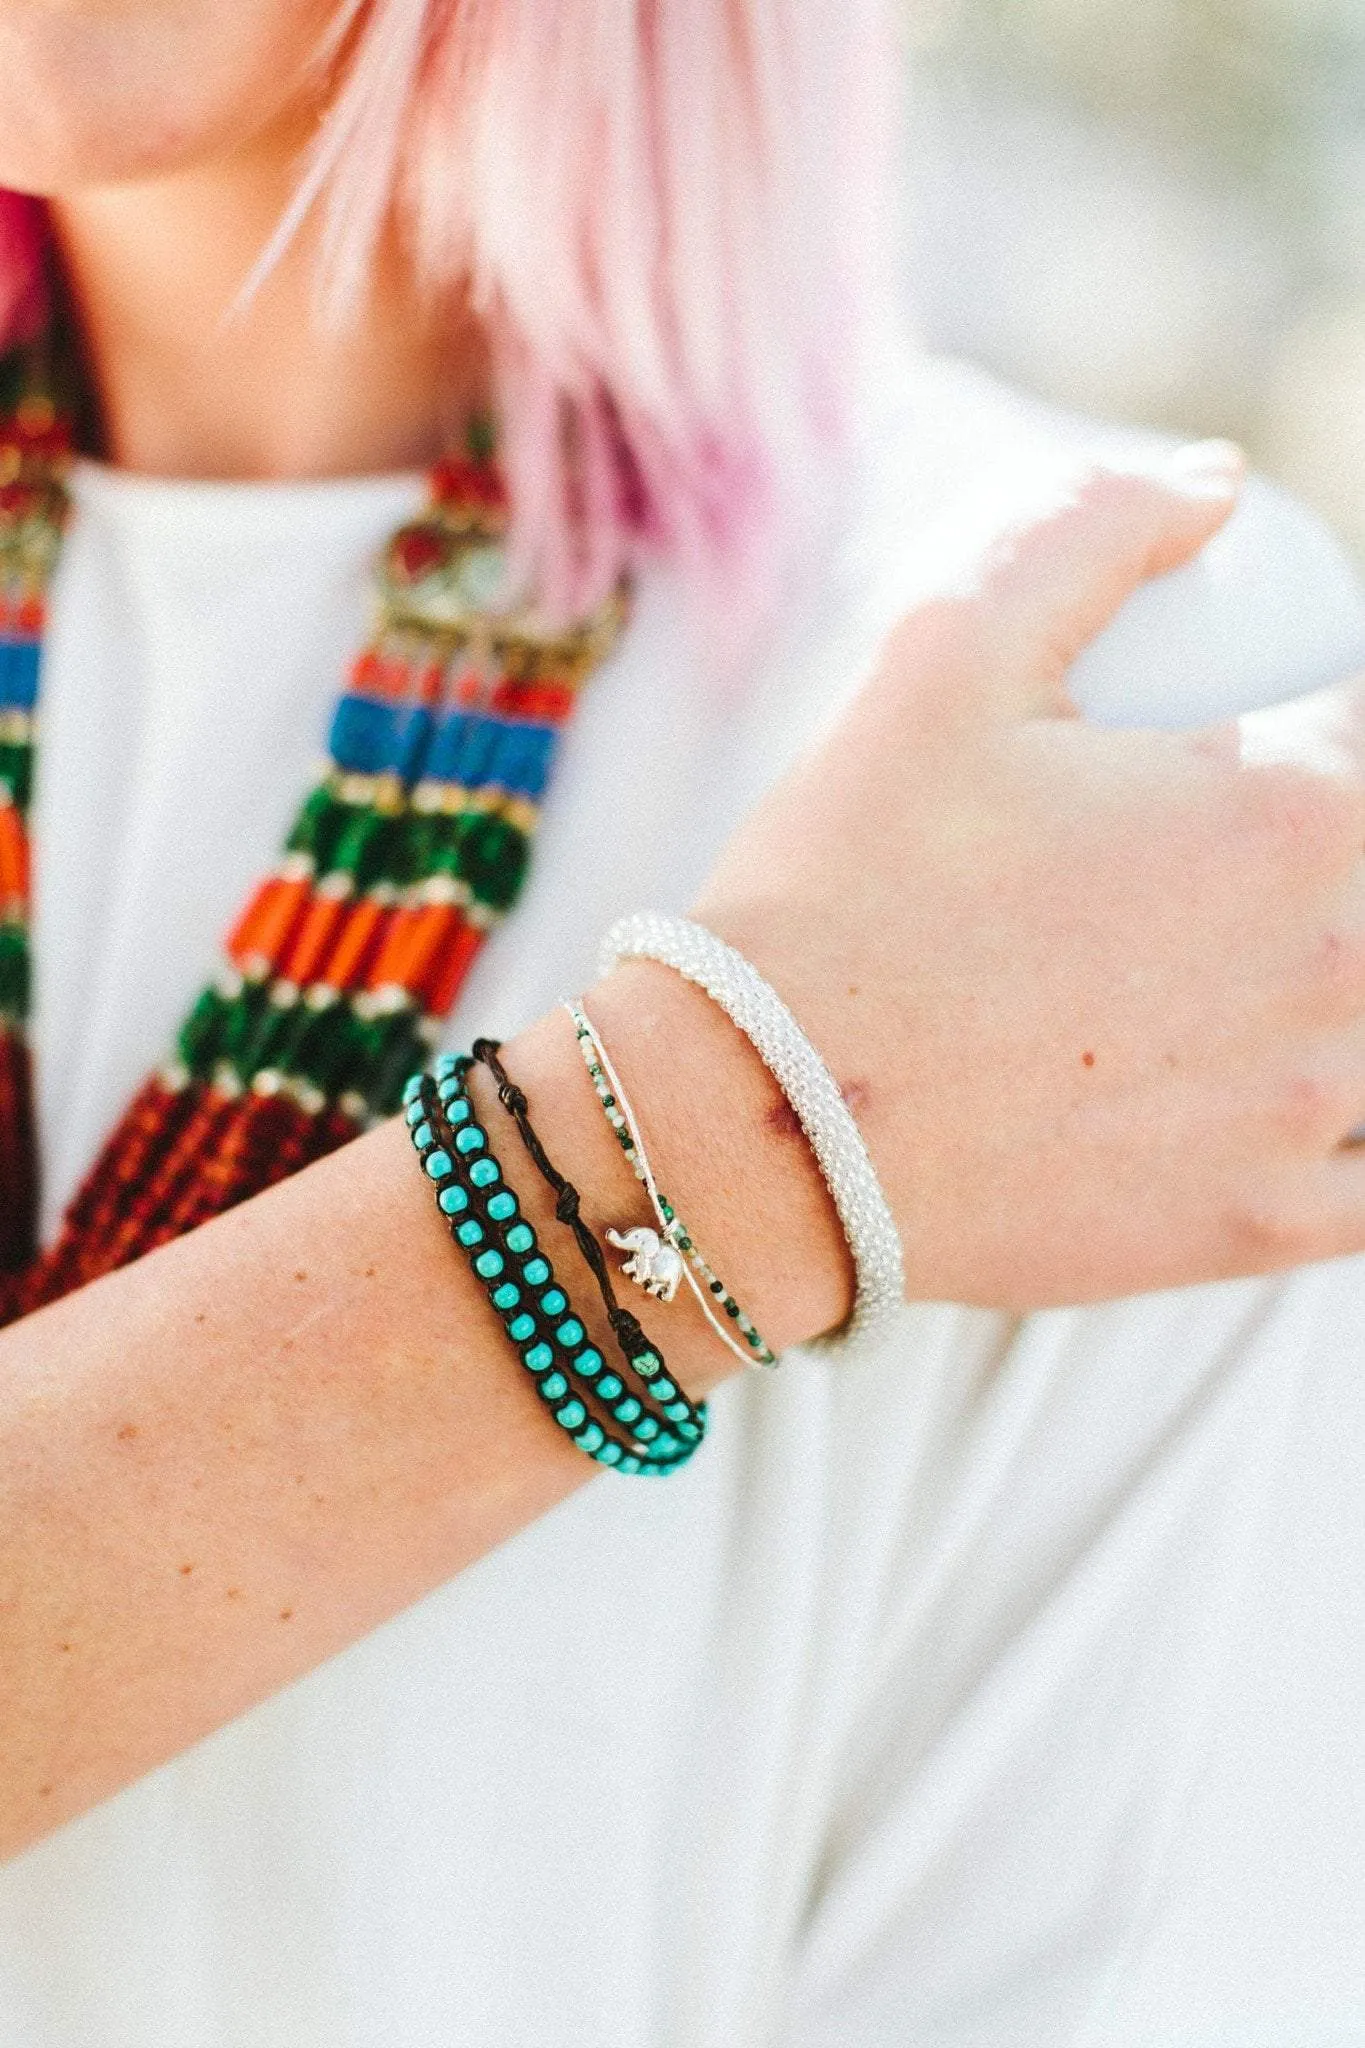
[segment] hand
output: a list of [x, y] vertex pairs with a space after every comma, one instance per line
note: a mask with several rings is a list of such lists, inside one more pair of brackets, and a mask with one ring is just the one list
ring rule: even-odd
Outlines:
[[694, 914], [742, 949], [781, 992], [832, 1064], [861, 1123], [903, 1231], [910, 1294], [1019, 1309], [1246, 1274], [1365, 1247], [1365, 1154], [1341, 1143], [1365, 1115], [1365, 697], [1355, 684], [1199, 733], [1101, 732], [1078, 720], [1064, 690], [1068, 665], [1141, 581], [1186, 561], [1222, 523], [1235, 499], [1240, 466], [1233, 450], [1193, 449], [1160, 474], [1097, 473], [989, 553], [972, 578], [917, 607], [891, 635], [878, 669], [835, 731], [769, 795], [724, 851]]

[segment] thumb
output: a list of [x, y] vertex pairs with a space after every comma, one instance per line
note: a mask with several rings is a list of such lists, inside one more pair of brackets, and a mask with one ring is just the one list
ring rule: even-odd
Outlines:
[[1230, 442], [1212, 441], [1185, 447], [1163, 463], [1144, 469], [1101, 468], [1072, 479], [1043, 514], [1003, 535], [989, 551], [977, 581], [974, 628], [977, 681], [996, 716], [1075, 715], [1065, 687], [1072, 662], [1143, 582], [1179, 567], [1194, 556], [1225, 522], [1235, 503], [1244, 471], [1242, 454]]

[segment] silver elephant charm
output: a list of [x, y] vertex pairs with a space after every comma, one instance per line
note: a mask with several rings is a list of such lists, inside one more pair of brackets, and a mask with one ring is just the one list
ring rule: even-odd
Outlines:
[[664, 1241], [654, 1229], [641, 1226], [631, 1228], [623, 1234], [609, 1227], [605, 1235], [611, 1244], [630, 1255], [622, 1262], [624, 1274], [661, 1302], [672, 1302], [684, 1275], [683, 1257], [673, 1245]]

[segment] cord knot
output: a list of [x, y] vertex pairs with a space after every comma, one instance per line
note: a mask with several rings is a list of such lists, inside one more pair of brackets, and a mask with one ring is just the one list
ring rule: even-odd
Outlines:
[[557, 1196], [555, 1213], [560, 1223], [571, 1224], [577, 1220], [579, 1215], [580, 1199], [577, 1189], [571, 1184], [566, 1183]]

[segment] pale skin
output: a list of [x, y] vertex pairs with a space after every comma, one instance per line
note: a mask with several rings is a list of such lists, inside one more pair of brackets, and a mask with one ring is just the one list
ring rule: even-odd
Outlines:
[[[905, 1237], [910, 1295], [1023, 1309], [1289, 1265], [1365, 1246], [1365, 1156], [1340, 1141], [1365, 1115], [1364, 747], [1357, 687], [1193, 736], [1096, 733], [1071, 716], [1067, 664], [1142, 579], [1184, 562], [1218, 529], [1236, 499], [1236, 459], [1216, 448], [1156, 476], [1099, 475], [1061, 489], [901, 625], [843, 723], [762, 804], [720, 858], [696, 910], [749, 953], [806, 1024], [854, 1102]], [[438, 1222], [401, 1128], [388, 1124], [290, 1182], [136, 1265], [0, 1333], [0, 1854], [11, 1854], [334, 1653], [542, 1513], [594, 1472], [548, 1421]], [[84, 325], [109, 458], [182, 475], [330, 474], [423, 460], [483, 375], [477, 335], [450, 347], [394, 243], [385, 250], [361, 326], [340, 341], [310, 324], [306, 242], [238, 322], [219, 321], [286, 187], [295, 149], [325, 90], [306, 60], [327, 11], [286, 0], [0, 0], [0, 181], [53, 195], [63, 260]], [[767, 1074], [718, 1009], [664, 969], [622, 968], [588, 998], [636, 1105], [668, 1137], [668, 1184], [771, 1340], [789, 1346], [837, 1324], [850, 1306], [851, 1270], [821, 1181]], [[584, 1079], [567, 1020], [556, 1012], [506, 1048], [553, 1154], [571, 1163], [593, 1226], [647, 1219]], [[737, 1368], [682, 1295], [668, 1323], [669, 1364], [698, 1396]], [[481, 1076], [476, 1088], [514, 1176], [553, 1245], [555, 1230]], [[168, 130], [164, 81], [192, 75]]]

